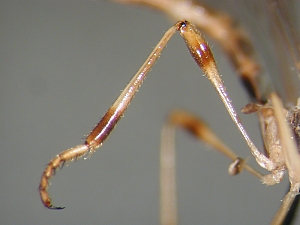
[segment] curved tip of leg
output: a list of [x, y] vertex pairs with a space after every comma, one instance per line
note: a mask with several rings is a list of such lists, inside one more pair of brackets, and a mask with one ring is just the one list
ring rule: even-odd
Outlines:
[[40, 187], [40, 194], [41, 200], [44, 206], [49, 209], [58, 210], [64, 209], [66, 207], [63, 207], [59, 206], [59, 207], [52, 205], [51, 198], [49, 196], [48, 192]]
[[65, 208], [66, 207], [63, 207], [59, 206], [59, 207], [51, 205], [52, 206], [45, 206], [49, 209], [56, 210], [61, 210]]
[[52, 205], [51, 200], [49, 197], [46, 201], [43, 201], [43, 198], [42, 201], [43, 205], [47, 208], [53, 210], [61, 210], [65, 208], [66, 207], [56, 206]]

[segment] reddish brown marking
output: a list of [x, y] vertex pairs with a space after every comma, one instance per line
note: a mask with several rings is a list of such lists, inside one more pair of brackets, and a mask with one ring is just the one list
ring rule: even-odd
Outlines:
[[207, 43], [202, 37], [198, 30], [190, 23], [186, 21], [180, 23], [180, 25], [179, 30], [181, 35], [184, 39], [189, 50], [194, 59], [201, 69], [205, 70], [211, 65], [212, 61], [214, 61], [213, 55]]
[[204, 136], [207, 132], [207, 126], [203, 123], [205, 122], [201, 121], [193, 115], [183, 111], [174, 111], [170, 116], [169, 121], [170, 123], [182, 128], [186, 129], [189, 133], [201, 139], [204, 139]]
[[123, 114], [125, 110], [126, 109], [121, 110], [117, 110], [112, 106], [102, 118], [100, 121], [91, 132], [86, 139], [85, 144], [89, 146], [92, 151], [97, 148], [104, 142], [111, 132]]

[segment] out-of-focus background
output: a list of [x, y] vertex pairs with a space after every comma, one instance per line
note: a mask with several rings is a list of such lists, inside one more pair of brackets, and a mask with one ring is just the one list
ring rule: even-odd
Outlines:
[[[38, 0], [18, 1], [0, 1], [0, 38], [1, 58], [0, 84], [1, 106], [0, 121], [1, 125], [0, 190], [0, 224], [10, 225], [57, 224], [61, 225], [78, 224], [159, 224], [159, 151], [161, 126], [168, 112], [175, 108], [183, 108], [202, 116], [229, 146], [243, 157], [248, 157], [249, 163], [258, 168], [244, 141], [232, 122], [215, 91], [191, 58], [179, 35], [175, 35], [137, 94], [125, 115], [103, 146], [87, 160], [81, 159], [66, 166], [56, 174], [49, 189], [54, 205], [65, 206], [65, 210], [49, 210], [44, 208], [39, 198], [38, 187], [43, 170], [50, 159], [63, 150], [82, 143], [84, 138], [110, 106], [143, 62], [164, 33], [174, 22], [169, 20], [161, 13], [140, 7], [120, 5], [109, 1], [73, 0]], [[279, 206], [288, 186], [286, 177], [280, 185], [267, 187], [246, 172], [232, 178], [226, 173], [230, 161], [219, 153], [179, 131], [176, 138], [179, 217], [180, 224], [268, 224]], [[239, 109], [249, 102], [228, 60], [216, 43], [208, 39], [216, 56], [221, 74], [235, 107]], [[262, 149], [260, 133], [255, 115], [240, 115], [254, 142]], [[211, 6], [226, 10], [234, 9], [225, 1], [210, 1]]]

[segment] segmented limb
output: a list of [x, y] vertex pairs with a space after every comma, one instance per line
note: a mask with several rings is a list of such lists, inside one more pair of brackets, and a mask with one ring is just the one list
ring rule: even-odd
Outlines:
[[272, 161], [259, 151], [254, 144], [250, 138], [242, 124], [238, 115], [236, 111], [231, 102], [231, 100], [221, 79], [218, 71], [216, 65], [213, 55], [204, 39], [201, 36], [198, 30], [193, 26], [189, 24], [189, 26], [181, 26], [180, 31], [181, 36], [183, 37], [190, 52], [196, 62], [203, 71], [217, 92], [234, 123], [235, 123], [238, 129], [241, 133], [257, 162], [261, 167], [266, 169], [269, 171], [273, 171], [277, 168], [277, 164]]
[[[217, 41], [223, 47], [229, 58], [239, 74], [247, 90], [250, 97], [260, 103], [264, 102], [262, 99], [258, 77], [259, 76], [260, 68], [253, 54], [253, 48], [249, 39], [244, 33], [236, 24], [230, 16], [220, 12], [213, 10], [199, 2], [191, 0], [114, 0], [122, 3], [137, 4], [144, 5], [161, 11], [173, 18], [177, 19], [186, 19], [192, 21], [200, 30], [204, 31]], [[285, 70], [281, 73], [282, 79], [287, 80], [283, 85], [285, 84], [285, 91], [281, 97], [287, 94], [289, 103], [294, 102], [295, 94], [295, 87], [287, 83], [290, 81], [287, 75], [291, 73], [291, 68], [295, 68], [295, 77], [297, 77], [297, 72], [299, 68], [297, 50], [295, 43], [297, 36], [291, 25], [293, 20], [288, 15], [289, 12], [286, 6], [291, 4], [289, 2], [273, 0], [268, 2], [272, 24], [276, 26], [277, 31], [275, 35], [278, 42], [275, 46], [278, 50], [279, 61]], [[275, 169], [277, 165], [273, 164], [274, 172], [264, 178], [264, 183], [268, 184], [272, 184], [280, 182], [284, 173], [285, 165], [281, 166], [282, 169]], [[263, 126], [265, 118], [259, 114], [261, 126]], [[292, 58], [294, 63], [291, 65], [289, 59]], [[282, 56], [287, 51], [287, 57]], [[287, 13], [284, 17], [281, 13]], [[277, 155], [275, 150], [274, 156]]]
[[186, 21], [179, 21], [167, 31], [161, 40], [137, 73], [125, 88], [119, 97], [88, 136], [84, 145], [67, 150], [63, 152], [56, 157], [48, 164], [42, 177], [39, 189], [42, 202], [46, 207], [54, 209], [59, 209], [62, 207], [56, 207], [52, 205], [50, 197], [47, 191], [49, 184], [49, 180], [53, 175], [53, 171], [62, 164], [69, 160], [72, 160], [77, 158], [88, 152], [92, 153], [101, 146], [124, 113], [136, 92], [142, 83], [145, 77], [159, 56], [168, 41], [177, 30], [183, 38], [194, 60], [203, 71], [219, 95], [232, 119], [246, 141], [253, 155], [260, 166], [272, 172], [277, 167], [276, 163], [274, 163], [257, 149], [245, 130], [232, 104], [225, 87], [221, 79], [212, 53], [208, 45], [199, 32], [192, 24]]
[[163, 49], [166, 45], [168, 41], [172, 36], [179, 28], [182, 22], [178, 22], [172, 27], [168, 30], [149, 56], [142, 66], [129, 83], [114, 103], [88, 136], [85, 141], [84, 145], [80, 145], [76, 147], [68, 149], [64, 151], [51, 160], [44, 171], [40, 182], [39, 189], [41, 200], [45, 207], [52, 209], [61, 209], [65, 207], [57, 207], [53, 205], [50, 196], [48, 192], [49, 183], [49, 179], [51, 179], [56, 169], [66, 162], [76, 159], [86, 154], [95, 152], [97, 148], [101, 146], [122, 116], [129, 105], [134, 95], [142, 83], [147, 74], [150, 70], [156, 61], [159, 57]]
[[59, 207], [53, 206], [49, 195], [47, 190], [49, 185], [49, 179], [54, 175], [57, 168], [61, 166], [66, 162], [72, 160], [77, 159], [81, 157], [88, 152], [89, 149], [87, 145], [79, 145], [75, 147], [68, 149], [62, 152], [50, 161], [47, 166], [43, 173], [40, 183], [39, 188], [40, 196], [44, 206], [50, 209], [62, 209], [65, 207]]

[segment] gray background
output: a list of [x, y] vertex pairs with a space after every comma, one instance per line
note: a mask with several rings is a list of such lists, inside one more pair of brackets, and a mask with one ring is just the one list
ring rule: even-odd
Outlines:
[[[1, 28], [1, 64], [0, 79], [1, 111], [0, 118], [1, 124], [0, 191], [0, 224], [52, 224], [159, 224], [159, 144], [161, 124], [170, 110], [177, 107], [185, 108], [203, 117], [229, 146], [243, 157], [249, 157], [249, 163], [258, 168], [241, 136], [235, 127], [216, 93], [193, 61], [179, 35], [173, 38], [115, 130], [105, 144], [88, 160], [81, 159], [66, 166], [54, 176], [50, 190], [54, 205], [67, 206], [64, 210], [56, 211], [45, 209], [39, 200], [38, 187], [41, 174], [47, 162], [59, 152], [83, 142], [83, 138], [99, 120], [146, 58], [166, 30], [173, 24], [160, 13], [136, 7], [120, 5], [105, 1], [73, 1], [69, 0], [43, 1], [9, 1], [0, 2]], [[275, 213], [286, 190], [288, 182], [286, 177], [282, 184], [267, 187], [246, 172], [239, 176], [231, 177], [227, 174], [228, 159], [180, 131], [176, 140], [179, 211], [180, 224], [267, 224]], [[249, 102], [226, 58], [215, 43], [211, 42], [224, 81], [237, 109]], [[253, 140], [261, 147], [261, 142], [256, 117], [240, 115]], [[231, 7], [224, 2], [217, 6], [224, 9]]]

